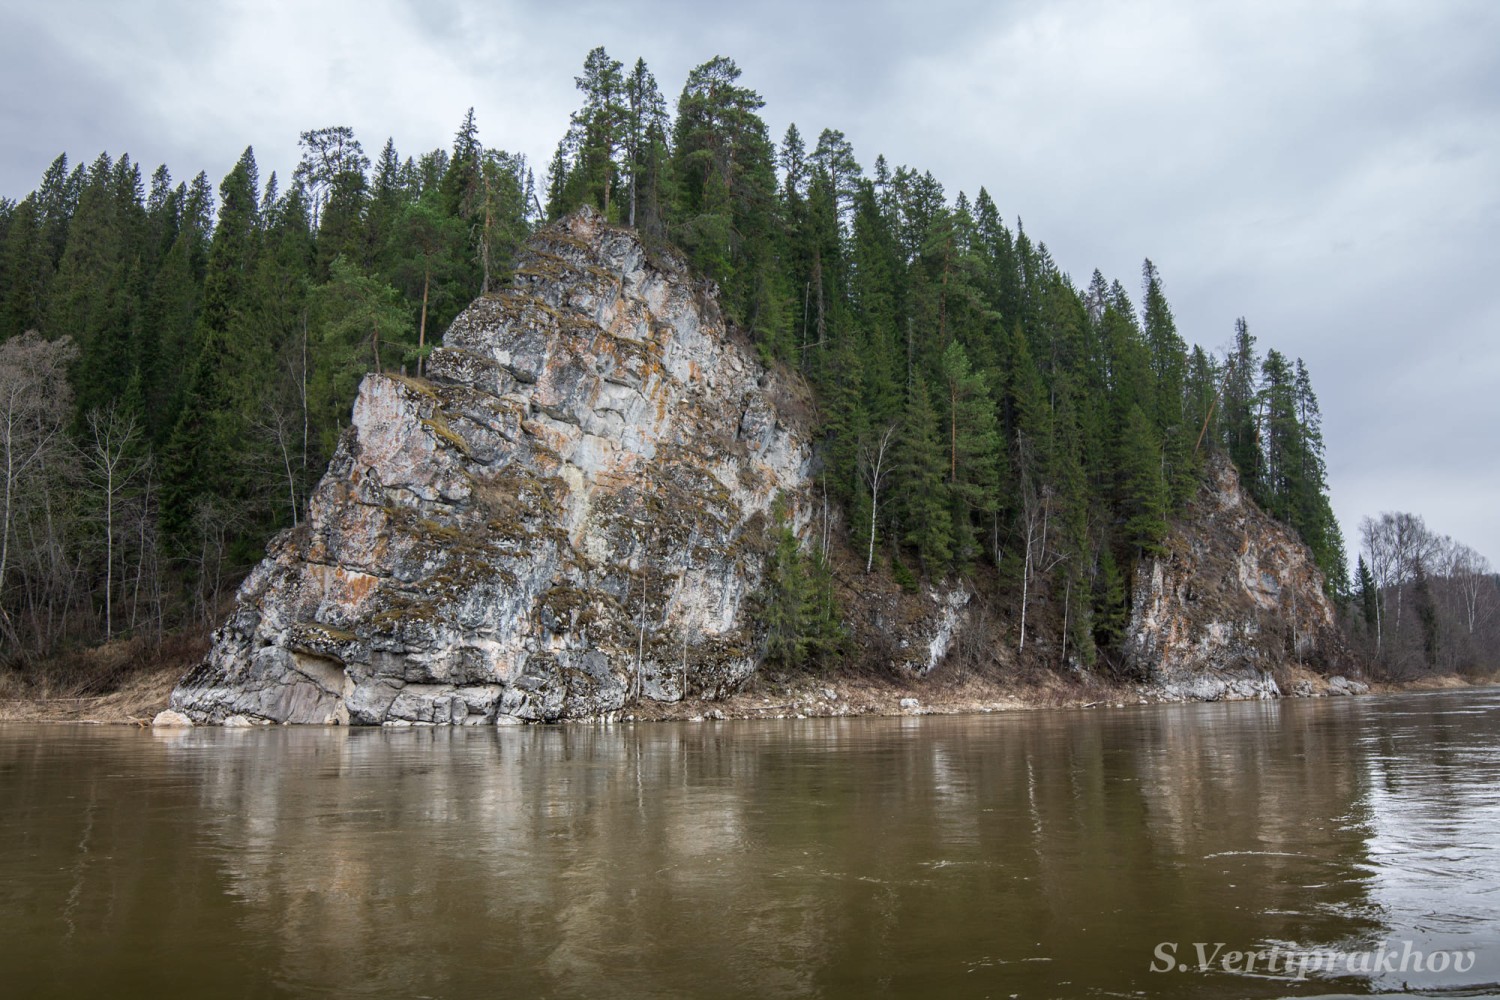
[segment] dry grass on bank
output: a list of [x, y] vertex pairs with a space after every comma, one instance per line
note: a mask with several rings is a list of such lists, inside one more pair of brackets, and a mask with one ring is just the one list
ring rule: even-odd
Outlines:
[[154, 715], [166, 706], [170, 691], [179, 678], [205, 656], [209, 644], [206, 632], [171, 634], [159, 645], [140, 639], [120, 640], [97, 647], [71, 652], [21, 669], [0, 667], [0, 721], [86, 722], [148, 724]]

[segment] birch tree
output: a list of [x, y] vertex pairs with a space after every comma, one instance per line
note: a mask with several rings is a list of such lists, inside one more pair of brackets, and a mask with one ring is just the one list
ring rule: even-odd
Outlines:
[[889, 452], [896, 435], [897, 425], [893, 422], [886, 427], [878, 439], [867, 441], [861, 451], [861, 468], [863, 477], [870, 490], [871, 504], [866, 573], [871, 573], [879, 513], [880, 491], [890, 470]]
[[121, 520], [123, 506], [131, 499], [144, 475], [145, 463], [136, 453], [141, 437], [139, 424], [133, 415], [123, 413], [112, 403], [108, 408], [91, 410], [87, 418], [89, 437], [84, 449], [85, 465], [89, 482], [97, 493], [100, 505], [98, 515], [103, 525], [105, 579], [104, 587], [105, 642], [113, 637], [113, 619], [117, 526]]

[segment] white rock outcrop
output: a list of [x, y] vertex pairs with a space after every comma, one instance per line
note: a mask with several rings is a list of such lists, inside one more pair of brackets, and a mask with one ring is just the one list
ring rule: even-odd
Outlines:
[[523, 251], [511, 285], [476, 301], [452, 324], [421, 378], [372, 373], [362, 383], [351, 421], [301, 527], [278, 537], [238, 593], [236, 611], [215, 636], [210, 656], [173, 691], [171, 708], [196, 722], [259, 721], [360, 724], [482, 724], [608, 714], [636, 696], [666, 700], [733, 689], [756, 667], [758, 639], [746, 603], [760, 583], [772, 504], [783, 493], [798, 524], [813, 457], [807, 431], [792, 414], [809, 412], [792, 380], [775, 378], [721, 321], [711, 289], [690, 279], [681, 262], [585, 210], [537, 234]]

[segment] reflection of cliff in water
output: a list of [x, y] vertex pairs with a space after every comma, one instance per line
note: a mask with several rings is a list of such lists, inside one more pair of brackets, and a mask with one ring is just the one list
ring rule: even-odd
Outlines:
[[246, 929], [280, 951], [274, 962], [289, 982], [362, 981], [397, 990], [428, 981], [468, 987], [498, 974], [536, 987], [595, 992], [700, 989], [706, 976], [729, 990], [788, 995], [875, 982], [894, 987], [970, 983], [974, 976], [1119, 985], [1121, 970], [1146, 969], [1158, 941], [1330, 941], [1371, 932], [1359, 773], [1337, 728], [1313, 713], [1271, 703], [1084, 715], [1067, 714], [964, 720], [876, 720], [471, 732], [246, 733], [244, 739], [283, 743], [263, 765], [226, 762], [205, 774], [205, 804], [222, 819], [215, 830], [230, 890], [247, 904]]
[[[1379, 731], [1367, 738], [1369, 703], [1258, 703], [984, 717], [502, 729], [180, 731], [93, 733], [71, 745], [0, 739], [18, 828], [48, 831], [20, 845], [9, 821], [1, 847], [59, 875], [8, 896], [6, 925], [24, 908], [60, 928], [63, 909], [101, 969], [116, 963], [299, 991], [323, 987], [347, 994], [563, 993], [596, 995], [949, 993], [1137, 989], [1164, 996], [1213, 992], [1213, 979], [1147, 973], [1157, 943], [1209, 941], [1246, 949], [1268, 941], [1341, 942], [1379, 937], [1378, 861], [1368, 854], [1386, 820], [1370, 816], [1369, 773], [1386, 780]], [[1288, 984], [1236, 979], [1235, 994], [1284, 995]], [[76, 773], [50, 783], [46, 773], [67, 763]]]

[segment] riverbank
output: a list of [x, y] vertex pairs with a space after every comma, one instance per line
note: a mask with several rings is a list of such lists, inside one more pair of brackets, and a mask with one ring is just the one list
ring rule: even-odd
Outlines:
[[140, 639], [119, 640], [91, 648], [76, 650], [32, 666], [25, 672], [0, 669], [0, 722], [9, 721], [149, 725], [154, 716], [166, 707], [171, 691], [181, 677], [205, 656], [209, 645], [207, 629], [171, 633], [159, 644]]
[[[1222, 697], [1183, 697], [1180, 687], [1121, 682], [1085, 675], [1043, 674], [1026, 679], [946, 675], [941, 668], [930, 677], [905, 679], [796, 676], [778, 679], [759, 679], [742, 691], [718, 700], [692, 699], [671, 703], [647, 703], [625, 709], [619, 716], [624, 721], [693, 721], [703, 719], [770, 719], [857, 716], [948, 715], [1058, 708], [1087, 708], [1213, 700], [1249, 700], [1229, 694]], [[1276, 680], [1284, 697], [1337, 697], [1371, 692], [1471, 686], [1457, 677], [1429, 678], [1412, 685], [1371, 684], [1339, 677], [1329, 678], [1297, 667], [1279, 671]], [[1496, 683], [1500, 677], [1491, 677], [1481, 683]]]
[[[1112, 707], [1190, 700], [1163, 688], [1086, 676], [1045, 673], [1025, 679], [962, 674], [941, 669], [924, 678], [835, 675], [762, 676], [729, 697], [714, 700], [695, 698], [670, 703], [646, 702], [622, 710], [620, 721], [693, 721], [709, 719], [768, 719], [867, 716], [957, 715], [1040, 709]], [[35, 696], [0, 696], [0, 721], [147, 726], [167, 706], [172, 688], [191, 663], [156, 663], [128, 674], [116, 690], [94, 695], [43, 694]], [[1448, 675], [1423, 677], [1407, 682], [1346, 682], [1295, 668], [1278, 673], [1277, 682], [1286, 697], [1316, 697], [1478, 687], [1500, 683], [1500, 673], [1476, 679]]]
[[101, 695], [76, 696], [58, 695], [0, 698], [0, 722], [15, 721], [59, 723], [120, 724], [149, 725], [155, 714], [166, 707], [171, 691], [182, 674], [180, 669], [172, 667], [144, 671], [134, 674], [117, 690]]

